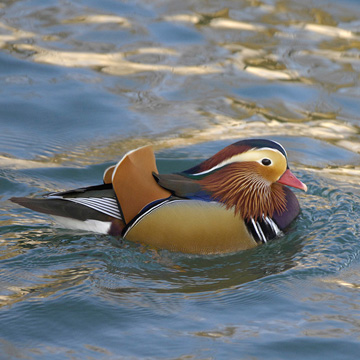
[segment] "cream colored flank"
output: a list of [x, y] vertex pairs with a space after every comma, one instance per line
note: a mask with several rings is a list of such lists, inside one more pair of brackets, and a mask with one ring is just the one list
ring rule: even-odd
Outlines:
[[159, 207], [143, 217], [124, 235], [126, 239], [159, 248], [178, 252], [200, 254], [214, 254], [234, 252], [255, 247], [257, 244], [249, 233], [244, 222], [239, 220], [239, 216], [235, 216], [233, 211], [226, 210], [226, 208], [217, 202], [207, 202], [196, 200], [191, 200], [183, 201], [173, 201]]

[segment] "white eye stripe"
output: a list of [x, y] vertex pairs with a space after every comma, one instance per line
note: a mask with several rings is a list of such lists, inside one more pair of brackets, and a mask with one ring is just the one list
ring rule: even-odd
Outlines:
[[284, 153], [280, 152], [282, 151], [276, 150], [278, 149], [263, 147], [265, 148], [257, 149], [258, 150], [262, 150], [260, 151], [264, 150], [276, 152], [282, 155], [283, 157], [285, 152], [286, 157], [285, 155], [286, 158], [287, 156], [287, 154], [285, 150], [281, 145], [277, 143], [277, 144], [281, 146], [284, 151]]
[[[264, 151], [262, 150], [271, 151], [280, 154], [284, 157], [283, 153], [276, 149], [265, 147], [267, 148], [259, 148], [261, 149], [255, 148], [251, 149], [244, 153], [239, 154], [235, 155], [230, 158], [223, 161], [217, 165], [207, 170], [197, 173], [192, 174], [192, 175], [197, 176], [205, 175], [226, 165], [228, 165], [232, 163], [248, 161], [256, 161], [262, 165], [264, 165], [260, 162], [265, 158], [263, 158], [260, 160], [256, 160], [252, 158], [247, 158], [247, 154], [253, 153], [257, 151]], [[273, 161], [271, 161], [271, 166], [273, 163]]]

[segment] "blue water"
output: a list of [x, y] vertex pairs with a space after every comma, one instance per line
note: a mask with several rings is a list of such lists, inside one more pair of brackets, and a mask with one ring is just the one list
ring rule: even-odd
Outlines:
[[[359, 289], [360, 159], [359, 75], [360, 3], [356, 1], [223, 1], [86, 1], [21, 1], [0, 3], [0, 359], [325, 359], [358, 359], [360, 351]], [[129, 150], [148, 144], [154, 145], [160, 172], [181, 171], [196, 164], [232, 142], [248, 137], [264, 137], [280, 141], [288, 151], [291, 169], [310, 188], [307, 193], [296, 191], [302, 211], [285, 236], [266, 245], [235, 254], [219, 256], [193, 256], [150, 249], [116, 238], [61, 229], [48, 217], [17, 206], [8, 200], [11, 196], [39, 196], [44, 193], [101, 183], [103, 171]]]

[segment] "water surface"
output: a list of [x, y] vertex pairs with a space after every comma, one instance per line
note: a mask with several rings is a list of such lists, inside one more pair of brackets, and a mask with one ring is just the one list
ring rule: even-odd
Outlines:
[[[19, 0], [0, 3], [0, 315], [0, 352], [5, 359], [264, 359], [357, 359], [360, 349], [359, 289], [360, 159], [359, 102], [360, 6], [357, 1], [214, 1], [65, 1], [29, 1]], [[308, 193], [296, 192], [303, 211], [285, 236], [267, 245], [239, 253], [220, 256], [194, 256], [153, 250], [115, 238], [60, 229], [48, 217], [19, 207], [8, 200], [11, 196], [38, 196], [43, 193], [99, 183], [104, 170], [131, 149], [147, 144], [154, 145], [160, 172], [179, 171], [194, 165], [232, 142], [248, 137], [264, 137], [280, 141], [288, 151], [291, 169], [310, 187]]]

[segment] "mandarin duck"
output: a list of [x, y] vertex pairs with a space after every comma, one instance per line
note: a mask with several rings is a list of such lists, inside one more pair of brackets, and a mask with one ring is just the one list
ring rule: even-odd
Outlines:
[[214, 254], [234, 252], [254, 247], [277, 237], [285, 230], [298, 214], [300, 210], [298, 200], [292, 191], [285, 185], [306, 191], [307, 187], [291, 173], [288, 165], [287, 154], [283, 146], [274, 141], [261, 139], [250, 139], [239, 141], [226, 147], [198, 165], [180, 173], [168, 174], [159, 174], [156, 166], [154, 153], [150, 145], [129, 152], [115, 165], [105, 170], [103, 184], [62, 192], [51, 193], [40, 199], [14, 197], [9, 200], [33, 210], [51, 215], [64, 227], [105, 233], [160, 249], [195, 254]]

